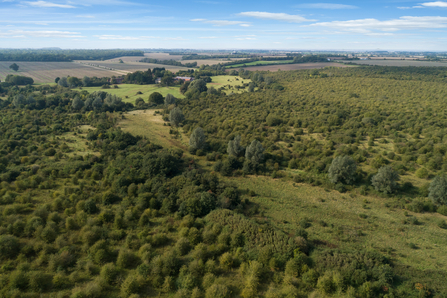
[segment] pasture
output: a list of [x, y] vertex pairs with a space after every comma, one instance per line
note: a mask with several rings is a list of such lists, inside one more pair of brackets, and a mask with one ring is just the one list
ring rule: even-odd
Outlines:
[[213, 87], [216, 89], [223, 87], [224, 87], [224, 91], [228, 92], [239, 93], [240, 93], [248, 88], [240, 89], [236, 89], [235, 86], [241, 86], [245, 83], [246, 84], [251, 82], [251, 80], [249, 79], [244, 79], [238, 76], [214, 76], [212, 77], [212, 81], [211, 83], [207, 83], [207, 87]]
[[[102, 91], [118, 96], [122, 98], [124, 102], [129, 102], [134, 104], [136, 99], [140, 97], [144, 99], [146, 103], [150, 95], [155, 92], [159, 92], [165, 97], [168, 93], [173, 95], [178, 98], [183, 98], [183, 95], [179, 91], [179, 86], [163, 87], [154, 84], [148, 85], [126, 84], [120, 84], [118, 88], [103, 89], [100, 87], [82, 87], [82, 90], [86, 90], [90, 93], [98, 91]], [[142, 92], [142, 94], [137, 94], [137, 92]], [[77, 87], [75, 90], [79, 90]]]
[[85, 76], [94, 77], [92, 76], [101, 77], [108, 77], [121, 75], [121, 73], [114, 71], [98, 68], [91, 67], [71, 62], [16, 62], [20, 67], [17, 73], [8, 68], [13, 62], [0, 62], [0, 80], [4, 80], [8, 74], [15, 74], [33, 78], [35, 83], [53, 83], [56, 77], [72, 76], [80, 78]]
[[408, 66], [427, 67], [447, 67], [447, 63], [445, 62], [423, 61], [405, 60], [388, 59], [384, 60], [356, 60], [351, 62], [358, 65], [363, 65], [384, 66], [395, 66], [404, 67]]

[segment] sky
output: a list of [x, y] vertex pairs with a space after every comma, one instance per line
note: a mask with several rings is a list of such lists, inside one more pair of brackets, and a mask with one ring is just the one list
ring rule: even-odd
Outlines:
[[323, 50], [348, 50], [433, 51], [447, 51], [447, 1], [418, 2], [397, 0], [316, 2], [284, 0], [280, 1], [190, 0], [186, 1], [168, 0], [159, 1], [115, 0], [79, 0], [75, 1], [51, 0], [32, 0], [28, 1], [12, 0], [0, 0], [0, 48], [28, 48], [59, 47], [65, 49], [86, 48], [90, 49], [131, 48], [220, 49]]

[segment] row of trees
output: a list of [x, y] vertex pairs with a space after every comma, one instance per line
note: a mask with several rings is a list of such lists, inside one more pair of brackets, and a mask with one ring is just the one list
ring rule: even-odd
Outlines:
[[74, 49], [70, 50], [54, 49], [0, 49], [0, 61], [43, 61], [47, 62], [52, 61], [56, 62], [78, 60], [105, 60], [125, 56], [144, 56], [144, 52], [137, 50], [124, 50], [120, 49], [104, 50], [88, 50], [80, 49], [76, 50]]

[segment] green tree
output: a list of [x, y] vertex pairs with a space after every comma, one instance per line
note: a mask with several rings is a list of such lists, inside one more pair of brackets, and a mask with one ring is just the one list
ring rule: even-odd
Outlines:
[[15, 63], [13, 63], [13, 64], [9, 66], [9, 68], [17, 72], [19, 70], [19, 66]]
[[398, 189], [398, 185], [397, 180], [398, 182], [400, 178], [398, 173], [397, 172], [393, 170], [391, 166], [384, 166], [379, 169], [377, 174], [373, 176], [371, 180], [372, 184], [375, 188], [377, 191], [390, 194], [394, 192]]
[[183, 120], [184, 122], [184, 116], [180, 108], [176, 107], [170, 111], [169, 118], [170, 121], [173, 126], [178, 127]]
[[441, 205], [447, 205], [447, 177], [446, 175], [442, 175], [434, 178], [429, 187], [429, 197], [433, 202], [434, 204]]
[[167, 94], [164, 100], [165, 105], [168, 106], [172, 104], [175, 104], [176, 102], [176, 98], [171, 94]]
[[80, 110], [84, 106], [84, 102], [79, 98], [80, 97], [76, 95], [74, 99], [73, 98], [72, 107], [74, 110]]
[[82, 80], [82, 84], [85, 88], [86, 87], [90, 86], [91, 82], [90, 78], [88, 76], [84, 76]]
[[259, 141], [255, 139], [252, 142], [246, 149], [245, 158], [255, 164], [258, 164], [263, 161], [264, 157], [264, 149], [262, 145]]
[[206, 82], [202, 79], [197, 79], [190, 83], [188, 90], [196, 89], [199, 93], [206, 91], [207, 91], [207, 89]]
[[197, 127], [192, 133], [190, 137], [189, 144], [191, 150], [193, 150], [204, 149], [206, 144], [206, 137], [204, 131], [201, 127]]
[[227, 152], [228, 154], [236, 157], [241, 156], [242, 153], [243, 155], [244, 147], [240, 145], [240, 141], [241, 139], [240, 135], [237, 135], [234, 139], [229, 141], [227, 149]]
[[66, 77], [63, 77], [58, 81], [58, 85], [62, 87], [69, 87], [69, 85]]
[[354, 160], [349, 156], [337, 156], [332, 162], [329, 168], [329, 178], [332, 183], [337, 183], [352, 184], [355, 180], [357, 166]]
[[157, 92], [153, 92], [149, 97], [149, 102], [153, 103], [157, 105], [160, 105], [164, 103], [164, 100], [163, 95]]

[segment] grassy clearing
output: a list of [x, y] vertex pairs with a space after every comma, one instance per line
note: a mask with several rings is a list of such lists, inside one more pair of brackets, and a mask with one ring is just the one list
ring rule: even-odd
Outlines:
[[[447, 252], [447, 231], [440, 228], [436, 225], [437, 220], [446, 219], [440, 214], [420, 214], [409, 212], [407, 216], [403, 210], [394, 209], [386, 205], [391, 199], [351, 194], [343, 194], [303, 184], [295, 184], [288, 181], [276, 180], [269, 177], [250, 177], [246, 178], [227, 178], [242, 189], [252, 189], [258, 194], [251, 201], [260, 205], [264, 216], [278, 228], [287, 232], [292, 233], [299, 227], [302, 220], [309, 220], [311, 227], [307, 229], [311, 239], [319, 245], [331, 247], [339, 247], [355, 249], [377, 249], [394, 260], [419, 270], [439, 270], [447, 266], [447, 259], [443, 258]], [[419, 221], [418, 225], [403, 223], [415, 219]]]
[[235, 89], [235, 86], [241, 86], [245, 83], [246, 84], [251, 82], [251, 80], [249, 79], [244, 79], [238, 76], [214, 76], [212, 77], [212, 81], [211, 83], [207, 83], [207, 87], [213, 87], [217, 89], [223, 87], [225, 91], [230, 91], [236, 93], [240, 93], [246, 90], [247, 90], [247, 88], [241, 89]]
[[288, 64], [293, 62], [293, 60], [278, 60], [276, 61], [257, 61], [246, 63], [235, 64], [230, 66], [227, 66], [227, 68], [236, 68], [248, 66], [257, 66], [262, 65], [281, 64]]
[[[179, 91], [179, 86], [165, 87], [161, 87], [158, 85], [153, 84], [149, 85], [125, 84], [120, 84], [118, 88], [103, 89], [100, 87], [83, 87], [82, 90], [86, 90], [90, 93], [98, 91], [103, 91], [111, 94], [116, 95], [122, 98], [124, 102], [128, 102], [135, 103], [135, 100], [140, 97], [144, 99], [146, 103], [150, 95], [155, 92], [158, 92], [165, 96], [169, 93], [173, 95], [178, 98], [182, 98], [183, 96]], [[142, 92], [144, 94], [137, 94], [138, 91]]]
[[76, 133], [71, 132], [63, 134], [60, 138], [69, 148], [68, 152], [66, 154], [70, 157], [77, 155], [85, 156], [88, 155], [99, 155], [99, 152], [93, 151], [89, 149], [87, 143], [86, 145], [87, 140], [86, 138], [89, 131], [91, 130], [95, 130], [95, 128], [91, 126], [87, 125], [82, 125], [78, 127], [80, 132]]
[[125, 119], [120, 121], [119, 126], [124, 131], [136, 135], [147, 137], [152, 142], [167, 148], [177, 147], [187, 151], [188, 138], [182, 134], [177, 138], [169, 133], [171, 128], [170, 126], [166, 126], [160, 114], [154, 113], [158, 110], [150, 110], [141, 110], [125, 113]]

